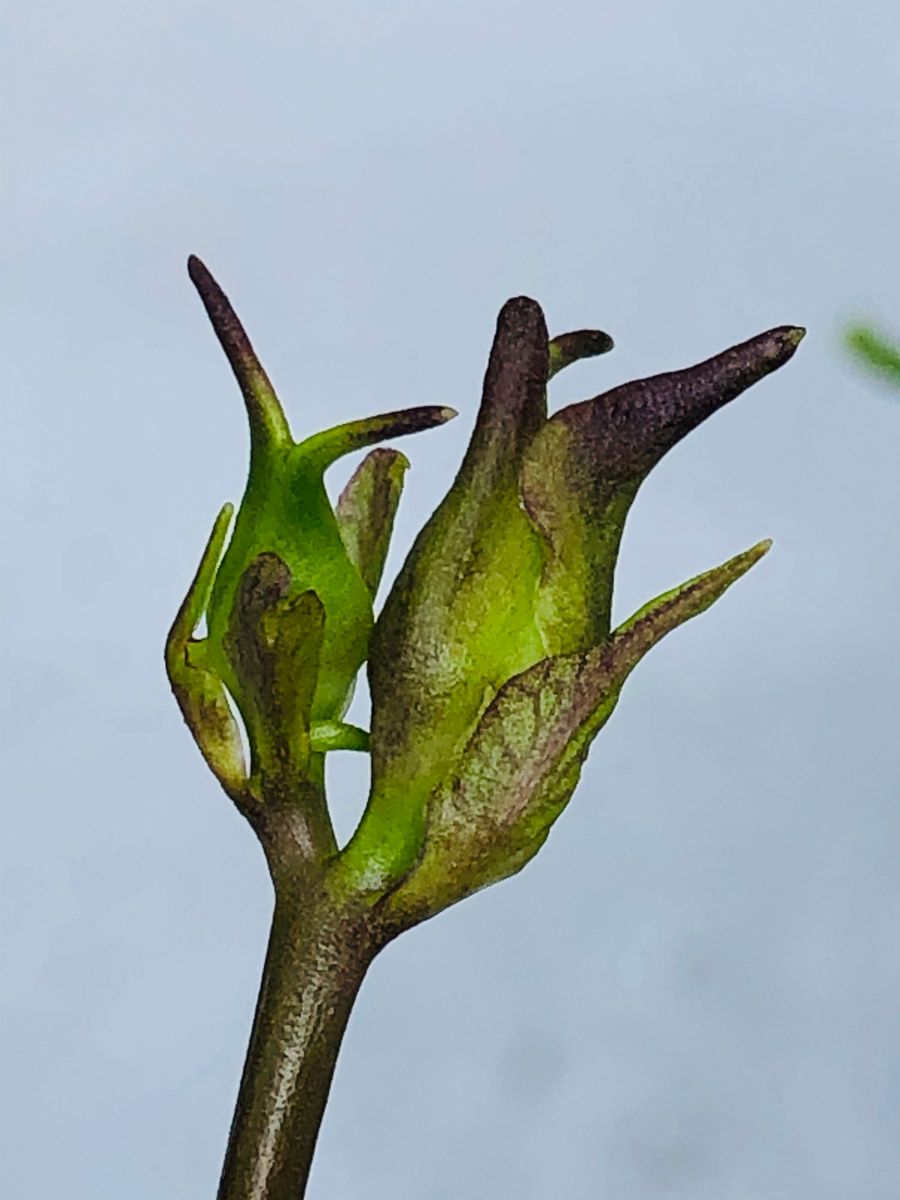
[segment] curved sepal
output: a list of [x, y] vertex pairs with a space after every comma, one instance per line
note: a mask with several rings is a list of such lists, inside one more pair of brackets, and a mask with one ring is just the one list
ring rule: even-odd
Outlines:
[[383, 571], [395, 518], [409, 461], [402, 453], [391, 449], [379, 448], [369, 453], [356, 470], [341, 493], [335, 511], [342, 540], [349, 556], [374, 600]]
[[203, 641], [192, 636], [204, 614], [233, 512], [233, 506], [227, 503], [219, 513], [194, 578], [176, 616], [166, 641], [165, 660], [169, 681], [185, 721], [206, 762], [228, 795], [237, 802], [244, 795], [247, 784], [247, 772], [239, 729], [231, 710], [223, 683], [214, 671], [204, 665], [202, 653]]
[[310, 436], [294, 448], [293, 455], [306, 472], [321, 474], [341, 457], [393, 437], [405, 436], [437, 427], [455, 418], [459, 413], [449, 406], [422, 406], [382, 414], [345, 423]]
[[614, 349], [613, 339], [605, 332], [594, 330], [579, 330], [556, 336], [549, 341], [548, 380], [575, 361], [602, 355]]
[[317, 753], [340, 750], [362, 752], [368, 752], [370, 748], [370, 735], [367, 731], [355, 725], [343, 722], [321, 722], [312, 724], [310, 734], [312, 752]]
[[467, 745], [456, 777], [435, 791], [429, 804], [423, 852], [405, 880], [379, 904], [388, 936], [439, 911], [479, 889], [517, 872], [539, 849], [576, 786], [590, 744], [613, 711], [626, 678], [649, 649], [671, 630], [705, 610], [768, 550], [770, 543], [764, 542], [651, 601], [616, 630], [611, 639], [587, 652], [546, 658], [504, 685], [487, 709]]
[[247, 334], [228, 298], [203, 262], [195, 254], [188, 257], [188, 273], [197, 290], [218, 339], [234, 372], [245, 402], [250, 428], [252, 444], [255, 450], [271, 444], [289, 445], [291, 441], [289, 426], [282, 407], [271, 383], [254, 350]]
[[522, 468], [522, 496], [525, 507], [542, 537], [547, 558], [538, 596], [538, 622], [549, 650], [557, 654], [583, 649], [602, 640], [609, 633], [614, 566], [627, 513], [642, 480], [663, 455], [703, 420], [790, 359], [803, 336], [803, 329], [782, 325], [687, 369], [627, 383], [592, 399], [565, 408], [550, 418], [525, 452]]

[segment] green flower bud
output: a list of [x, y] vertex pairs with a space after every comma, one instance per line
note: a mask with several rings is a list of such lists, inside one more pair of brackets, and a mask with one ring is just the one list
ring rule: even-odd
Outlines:
[[[613, 344], [604, 333], [583, 332], [548, 341], [543, 315], [534, 300], [510, 300], [500, 313], [476, 427], [460, 472], [446, 497], [419, 536], [376, 624], [368, 661], [372, 701], [372, 791], [365, 815], [342, 860], [345, 869], [375, 892], [394, 891], [391, 911], [424, 912], [518, 868], [538, 846], [570, 794], [588, 744], [614, 707], [622, 681], [637, 659], [625, 647], [645, 649], [668, 629], [707, 606], [765, 551], [759, 546], [682, 588], [642, 630], [653, 630], [637, 643], [626, 627], [610, 634], [613, 572], [625, 518], [642, 480], [663, 455], [703, 419], [790, 358], [804, 333], [795, 327], [776, 328], [690, 369], [631, 383], [546, 418], [546, 386], [549, 374], [586, 353], [604, 352]], [[510, 824], [498, 782], [497, 756], [517, 792], [513, 808], [522, 823], [507, 839], [480, 836], [492, 823], [481, 812]], [[562, 772], [549, 800], [533, 778], [537, 752], [541, 771]], [[542, 738], [545, 707], [559, 704], [562, 714], [546, 735], [561, 757]], [[559, 698], [574, 687], [587, 706], [583, 712]], [[466, 844], [481, 866], [460, 872]]]
[[[387, 438], [427, 429], [456, 415], [451, 409], [433, 407], [413, 409], [349, 423], [295, 443], [274, 390], [228, 300], [200, 260], [192, 256], [188, 269], [240, 386], [250, 423], [250, 471], [230, 541], [221, 558], [229, 516], [223, 511], [190, 600], [173, 629], [167, 655], [170, 675], [185, 715], [206, 757], [231, 792], [239, 776], [236, 729], [227, 718], [226, 692], [232, 695], [246, 727], [251, 753], [250, 778], [305, 777], [311, 769], [310, 752], [359, 742], [359, 732], [341, 726], [356, 676], [365, 659], [373, 625], [372, 598], [380, 578], [406, 462], [397, 452], [378, 452], [362, 463], [335, 512], [325, 491], [324, 473], [339, 457]], [[192, 638], [200, 616], [206, 614], [207, 638]], [[220, 748], [227, 741], [227, 765]]]

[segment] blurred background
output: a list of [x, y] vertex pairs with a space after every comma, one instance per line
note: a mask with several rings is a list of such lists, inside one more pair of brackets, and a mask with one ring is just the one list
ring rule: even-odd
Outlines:
[[[233, 299], [299, 433], [402, 405], [453, 404], [462, 414], [451, 426], [402, 442], [410, 470], [388, 574], [452, 479], [470, 432], [497, 310], [514, 293], [539, 298], [553, 333], [593, 324], [616, 337], [614, 354], [570, 368], [550, 390], [555, 407], [631, 378], [689, 365], [776, 323], [804, 323], [810, 334], [793, 361], [701, 427], [653, 472], [629, 518], [618, 578], [616, 616], [768, 535], [775, 549], [708, 614], [673, 634], [639, 666], [544, 851], [522, 874], [402, 937], [374, 964], [350, 1026], [317, 1154], [310, 1197], [406, 1200], [893, 1200], [900, 1192], [900, 768], [896, 732], [900, 718], [900, 405], [843, 354], [841, 328], [860, 316], [900, 330], [900, 11], [892, 3], [637, 3], [332, 0], [328, 3], [51, 0], [9, 11], [5, 21], [2, 222], [5, 431], [0, 441], [3, 803], [0, 1155], [8, 1200], [187, 1200], [214, 1195], [263, 957], [272, 894], [258, 845], [206, 770], [167, 690], [161, 646], [219, 505], [242, 494], [248, 445], [239, 394], [184, 270], [188, 252], [201, 254]], [[346, 839], [365, 800], [366, 761], [344, 753], [329, 763], [334, 818]]]

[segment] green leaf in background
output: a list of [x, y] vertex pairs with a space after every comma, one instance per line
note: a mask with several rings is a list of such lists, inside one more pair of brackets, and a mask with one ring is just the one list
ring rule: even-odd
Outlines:
[[892, 342], [885, 336], [866, 325], [858, 324], [850, 327], [845, 334], [845, 343], [856, 360], [887, 381], [900, 388], [900, 345]]

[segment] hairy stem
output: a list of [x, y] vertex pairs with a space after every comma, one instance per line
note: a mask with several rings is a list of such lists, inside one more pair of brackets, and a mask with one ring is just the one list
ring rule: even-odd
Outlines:
[[311, 897], [309, 886], [276, 883], [276, 903], [256, 1011], [218, 1193], [218, 1200], [301, 1200], [304, 1194], [316, 1141], [342, 1039], [356, 995], [376, 949], [361, 920], [341, 910], [317, 888]]

